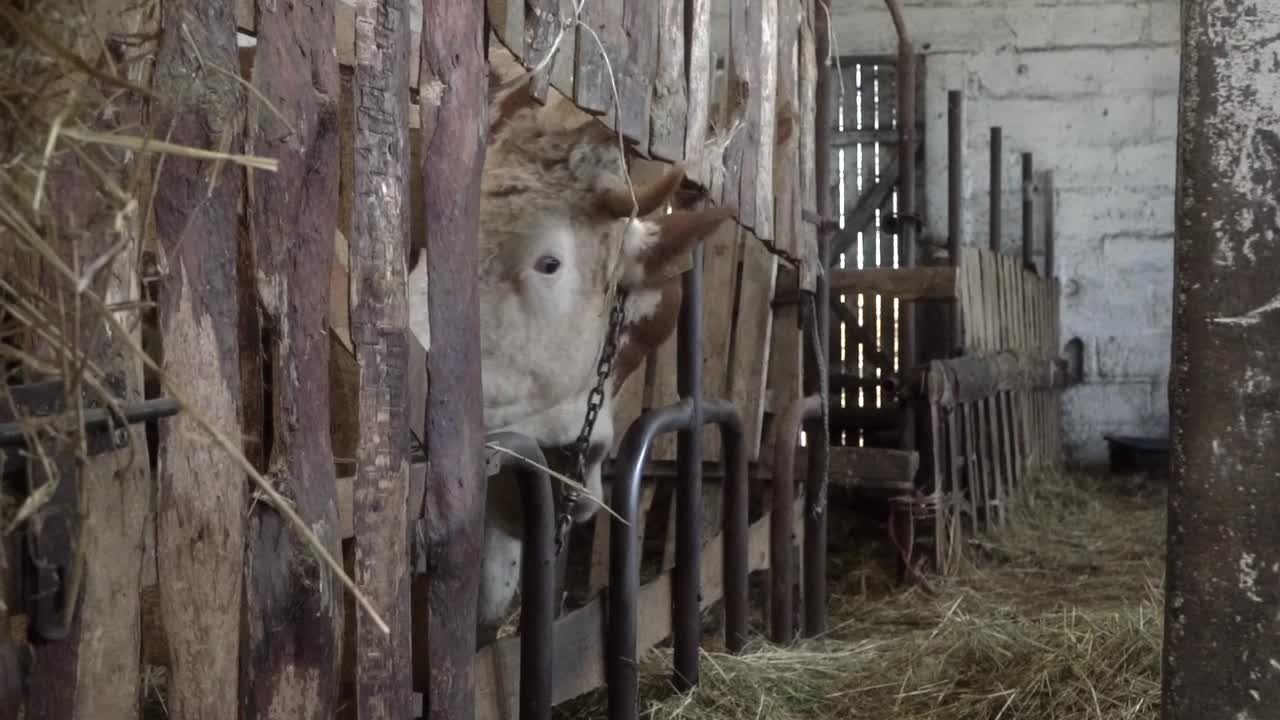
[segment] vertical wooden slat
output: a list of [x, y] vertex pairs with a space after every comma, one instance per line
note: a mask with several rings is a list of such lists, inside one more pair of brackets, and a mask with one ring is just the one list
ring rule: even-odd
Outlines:
[[[233, 166], [169, 156], [156, 187], [156, 232], [172, 270], [159, 289], [158, 308], [163, 350], [162, 370], [168, 381], [186, 393], [192, 410], [159, 424], [157, 520], [157, 555], [160, 614], [165, 619], [168, 660], [167, 708], [179, 717], [233, 717], [239, 702], [239, 649], [247, 493], [238, 480], [244, 473], [233, 458], [207, 440], [189, 412], [196, 412], [228, 439], [245, 436], [241, 422], [236, 261], [238, 253], [238, 211], [244, 174]], [[207, 74], [196, 92], [187, 92], [201, 62], [229, 68], [238, 56], [232, 5], [226, 0], [194, 3], [179, 2], [162, 4], [164, 36], [156, 62], [155, 91], [165, 97], [186, 99], [179, 105], [160, 104], [155, 120], [171, 130], [170, 140], [188, 147], [218, 147], [225, 128], [238, 127], [245, 111], [235, 78]], [[240, 152], [241, 137], [235, 134], [226, 152]]]
[[[723, 183], [718, 201], [720, 205], [738, 208], [738, 222], [749, 229], [754, 223], [754, 193], [740, 194], [744, 178], [753, 178], [754, 172], [755, 154], [752, 147], [757, 130], [752, 126], [754, 119], [752, 100], [758, 93], [752, 73], [755, 63], [751, 54], [751, 38], [752, 30], [749, 19], [749, 0], [729, 0], [730, 46], [726, 72], [728, 87], [723, 116], [727, 126], [741, 124], [725, 149]], [[744, 206], [744, 200], [751, 200], [752, 206]]]
[[964, 507], [964, 492], [965, 460], [959, 425], [961, 409], [958, 405], [947, 410], [946, 417], [948, 448], [947, 460], [950, 470], [948, 503], [952, 503], [956, 512], [960, 513], [961, 517], [955, 528], [948, 527], [948, 556], [955, 551], [956, 539], [950, 534], [962, 530], [965, 521], [964, 516], [969, 515], [971, 508]]
[[487, 14], [491, 29], [516, 57], [523, 60], [525, 55], [525, 0], [486, 0]]
[[945, 441], [943, 433], [943, 424], [940, 418], [940, 407], [936, 404], [929, 404], [930, 419], [933, 465], [933, 482], [932, 493], [937, 503], [937, 510], [935, 514], [934, 537], [935, 562], [937, 571], [943, 573], [946, 563], [947, 528], [949, 483], [947, 481], [949, 464], [944, 453]]
[[[547, 57], [560, 30], [559, 12], [560, 8], [560, 0], [510, 0], [515, 4], [523, 7], [524, 65], [528, 68], [535, 68]], [[544, 72], [537, 76], [531, 86], [530, 91], [539, 102], [545, 102], [550, 84], [552, 72]], [[563, 47], [556, 52], [564, 52]]]
[[359, 367], [358, 438], [353, 496], [354, 580], [378, 610], [392, 632], [384, 634], [364, 611], [356, 615], [356, 703], [359, 720], [408, 718], [412, 691], [411, 670], [410, 576], [408, 572], [409, 413], [423, 413], [424, 407], [410, 404], [406, 246], [410, 226], [409, 161], [409, 3], [405, 0], [364, 0], [357, 5], [353, 94], [355, 113], [355, 171], [350, 263], [351, 330]]
[[673, 162], [683, 159], [685, 154], [686, 122], [689, 106], [686, 87], [699, 88], [686, 78], [685, 0], [658, 0], [659, 9], [656, 56], [656, 70], [654, 74], [649, 150], [655, 158]]
[[759, 240], [744, 229], [741, 241], [743, 261], [738, 310], [729, 375], [731, 384], [730, 397], [741, 414], [749, 458], [754, 461], [759, 455], [763, 418], [765, 381], [768, 376], [769, 354], [773, 322], [771, 308], [778, 271], [778, 259], [763, 248]]
[[[778, 19], [779, 0], [751, 0], [749, 16], [752, 29], [752, 49], [754, 61], [752, 97], [753, 124], [756, 128], [754, 174], [750, 179], [744, 174], [742, 193], [752, 196], [750, 201], [742, 200], [740, 205], [754, 208], [753, 230], [761, 240], [772, 240], [774, 236], [774, 208], [773, 155], [775, 151], [775, 130], [778, 59]], [[808, 285], [810, 275], [801, 273], [801, 289], [812, 290]]]
[[479, 6], [447, 0], [426, 0], [423, 5], [422, 78], [423, 86], [439, 85], [445, 92], [421, 95], [422, 132], [424, 152], [423, 172], [429, 270], [429, 321], [433, 336], [427, 363], [433, 387], [428, 400], [426, 444], [430, 462], [426, 504], [427, 567], [426, 588], [429, 679], [425, 684], [427, 719], [468, 720], [475, 712], [473, 664], [476, 639], [476, 604], [459, 600], [477, 597], [476, 557], [480, 557], [485, 478], [481, 448], [483, 430], [481, 400], [478, 294], [476, 280], [478, 264], [479, 186], [485, 155], [485, 125], [476, 121], [486, 117], [487, 72], [480, 41], [484, 21]]
[[604, 53], [608, 54], [609, 62], [615, 63], [612, 70], [617, 74], [623, 53], [623, 0], [593, 0], [584, 4], [579, 19], [584, 27], [577, 27], [573, 96], [575, 103], [584, 111], [597, 115], [612, 113], [614, 102], [611, 77]]
[[627, 139], [642, 148], [649, 147], [650, 126], [651, 118], [650, 111], [654, 77], [657, 70], [657, 58], [660, 4], [654, 0], [624, 0], [619, 53], [610, 55], [616, 77], [622, 116], [620, 121], [616, 120], [611, 104], [607, 122], [614, 128], [620, 128]]
[[[331, 555], [338, 556], [335, 478], [328, 427], [309, 420], [328, 417], [328, 344], [313, 339], [324, 338], [338, 194], [338, 69], [335, 48], [335, 4], [318, 0], [310, 5], [258, 3], [254, 20], [259, 36], [253, 83], [267, 102], [250, 104], [250, 153], [281, 159], [278, 172], [252, 174], [251, 207], [258, 263], [256, 277], [272, 396], [270, 421], [274, 432], [269, 459], [274, 481], [289, 495], [300, 518], [313, 529]], [[336, 701], [335, 657], [341, 605], [334, 601], [340, 589], [330, 572], [319, 570], [315, 556], [286, 528], [277, 512], [259, 503], [251, 515], [246, 579], [247, 645], [242, 648], [241, 687], [245, 718], [274, 717], [279, 707], [291, 707], [295, 718], [332, 718]], [[281, 577], [310, 578], [306, 583], [281, 583]], [[275, 628], [288, 626], [293, 631], [282, 635]]]
[[[741, 243], [736, 223], [724, 222], [705, 240], [703, 274], [704, 284], [703, 337], [703, 394], [709, 398], [728, 398], [730, 393], [729, 361], [731, 356], [731, 339], [733, 328], [734, 299], [739, 290], [737, 269]], [[721, 456], [721, 444], [718, 430], [709, 426], [704, 432], [703, 449], [705, 462], [718, 462]]]
[[684, 156], [692, 178], [705, 185], [708, 181], [705, 168], [704, 145], [707, 135], [712, 89], [712, 61], [710, 49], [710, 10], [711, 0], [685, 0], [685, 22], [687, 37], [687, 76], [688, 80], [687, 113], [685, 124]]

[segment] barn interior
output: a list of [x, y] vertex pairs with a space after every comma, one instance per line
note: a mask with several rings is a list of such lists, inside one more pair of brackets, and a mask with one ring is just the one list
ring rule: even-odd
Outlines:
[[[1280, 521], [1265, 510], [1280, 500], [1274, 263], [1279, 262], [1280, 6], [1267, 0], [294, 0], [13, 0], [0, 14], [0, 344], [0, 719], [285, 717], [557, 720], [870, 718], [897, 720], [1270, 717], [1280, 698]], [[585, 425], [575, 444], [542, 442], [539, 422], [487, 427], [492, 341], [476, 307], [492, 299], [485, 209], [504, 202], [487, 161], [505, 128], [533, 118], [623, 147], [626, 209], [610, 219], [651, 223], [716, 207], [733, 210], [660, 280], [681, 299], [656, 342], [632, 325], [664, 315], [612, 316], [585, 386]], [[509, 483], [522, 518], [508, 583], [520, 589], [492, 634], [477, 613], [497, 484]], [[597, 513], [573, 523], [566, 506], [581, 488], [595, 393], [616, 377], [615, 347], [644, 352], [598, 410], [612, 422]], [[651, 213], [640, 200], [678, 167], [684, 178]], [[628, 295], [608, 296], [575, 298], [623, 313]]]

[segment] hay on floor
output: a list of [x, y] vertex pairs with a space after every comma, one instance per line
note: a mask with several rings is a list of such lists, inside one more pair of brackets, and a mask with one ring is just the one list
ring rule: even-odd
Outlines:
[[[1020, 499], [1008, 528], [982, 536], [968, 546], [969, 564], [957, 578], [931, 579], [931, 593], [920, 587], [878, 595], [864, 594], [865, 579], [854, 573], [833, 580], [830, 629], [825, 637], [783, 648], [758, 640], [740, 657], [710, 651], [703, 654], [700, 685], [687, 695], [673, 692], [669, 650], [655, 650], [642, 660], [642, 694], [647, 717], [724, 720], [814, 718], [1064, 720], [1078, 718], [1156, 718], [1160, 688], [1164, 506], [1161, 496], [1123, 497], [1089, 477], [1041, 477]], [[603, 717], [603, 696], [592, 695], [564, 707], [566, 717]]]

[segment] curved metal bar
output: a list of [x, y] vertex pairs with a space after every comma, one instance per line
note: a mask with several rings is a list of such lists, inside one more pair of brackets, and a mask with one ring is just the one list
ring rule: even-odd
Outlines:
[[618, 455], [619, 476], [615, 477], [611, 495], [611, 507], [616, 516], [611, 519], [606, 672], [609, 717], [613, 720], [633, 720], [638, 714], [638, 683], [636, 661], [636, 650], [639, 585], [639, 553], [636, 524], [639, 514], [641, 483], [644, 465], [654, 440], [657, 436], [687, 427], [691, 420], [694, 405], [688, 399], [644, 413], [630, 425], [622, 441]]
[[743, 422], [735, 406], [727, 400], [703, 400], [703, 410], [706, 421], [717, 424], [720, 433], [725, 474], [723, 502], [723, 523], [724, 527], [723, 560], [725, 616], [725, 643], [729, 652], [738, 653], [745, 647], [748, 627], [748, 460]]
[[550, 720], [552, 707], [553, 645], [555, 602], [555, 576], [554, 541], [555, 517], [551, 480], [543, 469], [547, 463], [541, 450], [534, 440], [522, 434], [509, 432], [497, 432], [486, 436], [485, 443], [499, 446], [515, 454], [497, 453], [494, 459], [500, 466], [513, 464], [520, 484], [523, 510], [523, 533], [521, 579], [519, 720]]
[[772, 507], [770, 521], [770, 574], [771, 578], [770, 615], [770, 637], [773, 642], [781, 644], [791, 641], [793, 634], [793, 608], [792, 589], [795, 584], [791, 549], [794, 535], [794, 472], [797, 438], [802, 422], [821, 416], [821, 395], [810, 395], [793, 401], [777, 421], [775, 441], [774, 476], [772, 484]]
[[691, 410], [689, 421], [677, 434], [677, 455], [678, 481], [675, 489], [676, 501], [675, 563], [672, 580], [673, 684], [680, 693], [698, 684], [699, 652], [701, 642], [700, 583], [701, 576], [702, 494], [704, 400], [702, 396], [703, 326], [702, 307], [703, 245], [699, 242], [693, 249], [693, 266], [682, 275], [683, 297], [678, 320], [677, 353], [677, 390], [680, 398], [690, 400]]
[[[827, 497], [829, 477], [829, 463], [831, 438], [829, 428], [820, 420], [822, 412], [819, 407], [819, 419], [808, 423], [808, 456], [805, 492], [803, 561], [804, 614], [803, 633], [805, 637], [814, 637], [826, 632], [827, 606], [827, 562], [828, 514]], [[829, 273], [823, 272], [817, 277], [815, 311], [811, 319], [816, 325], [817, 336], [821, 339], [821, 356], [813, 358], [812, 365], [816, 376], [805, 394], [826, 393], [829, 419], [830, 386], [824, 387], [820, 377], [830, 378], [830, 365], [830, 292]], [[820, 256], [825, 257], [829, 240], [825, 237], [819, 237]], [[817, 354], [817, 349], [809, 345], [810, 354]], [[827, 93], [831, 89], [826, 82]]]

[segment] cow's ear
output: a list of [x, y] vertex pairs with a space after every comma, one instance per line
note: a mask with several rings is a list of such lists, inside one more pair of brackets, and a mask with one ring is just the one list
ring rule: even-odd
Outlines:
[[597, 202], [600, 209], [610, 217], [617, 218], [630, 217], [633, 210], [638, 207], [637, 216], [646, 216], [666, 204], [681, 184], [685, 176], [684, 164], [677, 163], [659, 178], [648, 184], [634, 186], [635, 200], [634, 205], [630, 189], [625, 186], [609, 189], [601, 192]]
[[641, 276], [647, 279], [663, 278], [665, 266], [693, 249], [695, 245], [718, 227], [721, 223], [735, 215], [731, 208], [709, 208], [707, 209], [677, 211], [644, 222], [651, 228], [642, 240], [628, 243], [626, 249]]

